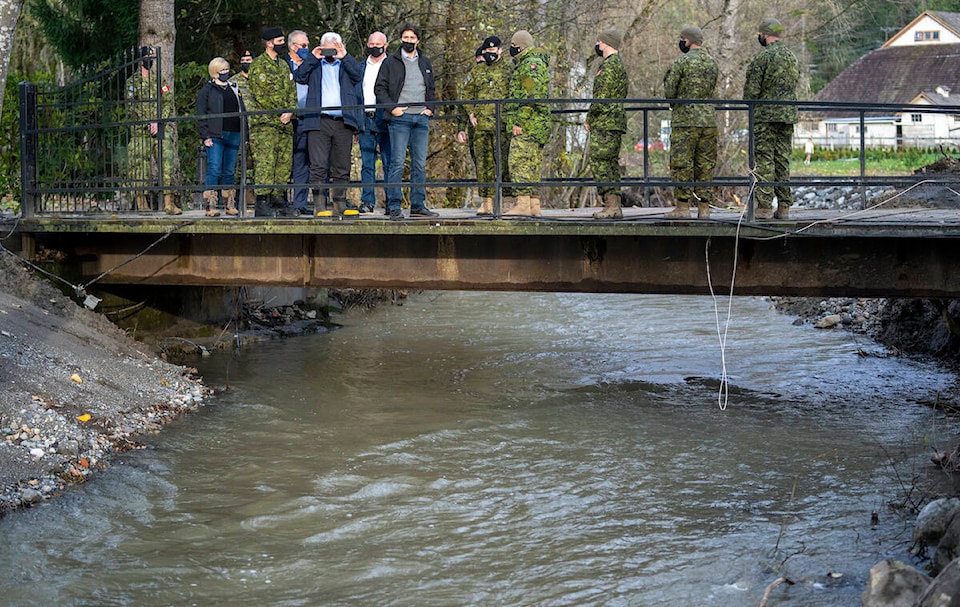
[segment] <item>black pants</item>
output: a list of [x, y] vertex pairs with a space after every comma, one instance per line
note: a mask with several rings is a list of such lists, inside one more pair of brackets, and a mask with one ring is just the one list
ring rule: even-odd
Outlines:
[[[310, 163], [310, 181], [315, 190], [325, 188], [327, 183], [349, 183], [351, 164], [351, 153], [354, 131], [341, 120], [321, 116], [319, 129], [308, 131], [308, 144]], [[346, 200], [346, 188], [332, 188], [332, 200]]]

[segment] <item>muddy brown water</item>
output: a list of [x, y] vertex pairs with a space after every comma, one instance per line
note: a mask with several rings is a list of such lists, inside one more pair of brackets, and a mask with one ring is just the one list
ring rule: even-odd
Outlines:
[[888, 508], [912, 488], [949, 492], [952, 483], [925, 463], [932, 444], [952, 445], [958, 421], [919, 404], [954, 390], [955, 376], [929, 363], [877, 356], [882, 350], [851, 334], [794, 326], [762, 299], [736, 298], [724, 356], [732, 387], [725, 410], [717, 402], [722, 363], [713, 301], [706, 297], [448, 292], [420, 294], [401, 306], [345, 315], [338, 331], [255, 345], [235, 356], [222, 354], [204, 360], [200, 367], [209, 384], [230, 384], [230, 391], [149, 441], [151, 449], [122, 455], [96, 481], [24, 513], [0, 520], [0, 595], [5, 605], [305, 605], [756, 605], [766, 585], [783, 573], [798, 583], [774, 590], [775, 605], [844, 606], [858, 604], [870, 566], [888, 556], [909, 561], [911, 516]]

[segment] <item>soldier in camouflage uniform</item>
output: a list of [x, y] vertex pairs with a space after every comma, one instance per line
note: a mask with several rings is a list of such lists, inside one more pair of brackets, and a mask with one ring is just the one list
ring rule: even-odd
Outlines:
[[[713, 180], [717, 156], [717, 134], [715, 110], [714, 105], [672, 103], [670, 161], [671, 180], [681, 182], [708, 182]], [[703, 34], [700, 28], [695, 26], [685, 26], [680, 33], [679, 48], [683, 54], [672, 63], [664, 78], [664, 96], [668, 99], [710, 99], [714, 97], [719, 68], [717, 61], [701, 48]], [[677, 186], [674, 191], [677, 208], [666, 217], [690, 218], [690, 201], [696, 200], [699, 218], [708, 218], [713, 200], [713, 188], [709, 186]]]
[[[527, 30], [521, 30], [512, 35], [510, 52], [515, 63], [508, 88], [508, 98], [518, 102], [506, 104], [505, 111], [508, 126], [512, 126], [509, 154], [509, 168], [511, 179], [518, 182], [540, 182], [544, 148], [550, 131], [550, 110], [548, 104], [535, 102], [548, 96], [549, 77], [548, 70], [548, 57], [534, 48], [532, 35]], [[516, 206], [507, 212], [520, 215], [540, 215], [540, 201], [538, 187], [529, 186], [512, 189], [517, 198]]]
[[[466, 100], [500, 100], [506, 98], [511, 72], [511, 65], [501, 57], [501, 40], [494, 35], [485, 39], [481, 47], [483, 61], [473, 67], [463, 88], [462, 98]], [[476, 166], [478, 182], [494, 182], [496, 178], [496, 153], [497, 137], [496, 104], [465, 104], [464, 109], [467, 114], [468, 125], [473, 127], [470, 140]], [[509, 139], [505, 117], [501, 115], [499, 140], [501, 145], [500, 171], [501, 181], [509, 181], [506, 168], [509, 150]], [[493, 215], [494, 187], [483, 186], [479, 189], [482, 201], [476, 215]], [[461, 130], [458, 134], [458, 141], [465, 144], [468, 133]]]
[[[254, 58], [252, 51], [246, 50], [240, 55], [240, 71], [229, 79], [229, 82], [236, 85], [240, 97], [244, 102], [245, 110], [250, 111], [256, 109], [250, 105], [254, 102], [250, 93], [249, 80], [249, 70]], [[242, 145], [246, 160], [246, 170], [252, 174], [252, 165], [249, 142], [243, 140]], [[254, 190], [246, 189], [245, 203], [253, 202]], [[244, 134], [249, 140], [249, 133]]]
[[[585, 127], [589, 134], [589, 162], [595, 181], [620, 183], [619, 159], [622, 137], [626, 131], [627, 121], [623, 103], [592, 103], [587, 113]], [[622, 99], [627, 97], [629, 84], [625, 68], [618, 51], [623, 35], [617, 30], [605, 30], [598, 35], [595, 51], [603, 59], [594, 78], [593, 99]], [[598, 186], [598, 193], [604, 202], [604, 209], [594, 214], [593, 218], [606, 219], [622, 218], [621, 191], [619, 186]]]
[[[755, 170], [758, 182], [755, 193], [757, 219], [787, 219], [793, 200], [792, 193], [788, 185], [768, 186], [762, 182], [788, 182], [790, 177], [789, 164], [794, 126], [798, 119], [797, 106], [765, 105], [755, 106], [754, 117]], [[762, 21], [758, 29], [758, 42], [765, 47], [748, 66], [743, 94], [744, 100], [777, 100], [796, 101], [800, 71], [798, 59], [779, 39], [785, 29], [777, 19], [769, 18]], [[775, 194], [778, 200], [778, 209], [773, 211], [772, 202]]]
[[[296, 88], [289, 65], [285, 58], [286, 46], [282, 30], [277, 27], [266, 27], [261, 34], [267, 50], [254, 60], [250, 67], [250, 94], [253, 101], [252, 107], [258, 110], [279, 110], [297, 107]], [[254, 162], [254, 173], [256, 184], [287, 184], [291, 176], [293, 141], [292, 111], [279, 114], [265, 114], [250, 117], [250, 140]], [[285, 188], [257, 190], [255, 215], [262, 216], [280, 212], [286, 207]]]
[[[128, 167], [131, 181], [153, 183], [155, 179], [151, 167], [153, 162], [161, 172], [162, 180], [165, 185], [171, 185], [174, 175], [173, 164], [174, 145], [170, 136], [170, 126], [157, 122], [157, 104], [158, 84], [161, 97], [161, 118], [172, 118], [174, 114], [173, 90], [164, 83], [158, 83], [154, 68], [154, 55], [151, 47], [143, 46], [138, 52], [141, 62], [135, 73], [126, 80], [126, 92], [128, 112], [131, 120], [152, 122], [134, 125], [128, 147]], [[176, 203], [174, 191], [164, 192], [164, 209], [167, 214], [178, 215], [183, 212]], [[151, 207], [144, 192], [138, 191], [134, 193], [137, 210], [149, 210]], [[162, 160], [158, 157], [162, 143]]]

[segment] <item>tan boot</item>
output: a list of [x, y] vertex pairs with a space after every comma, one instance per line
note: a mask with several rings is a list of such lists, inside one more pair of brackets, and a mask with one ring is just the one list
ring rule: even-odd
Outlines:
[[706, 219], [710, 217], [710, 204], [705, 202], [698, 202], [697, 206], [698, 210], [698, 219]]
[[754, 215], [755, 219], [760, 220], [768, 220], [774, 218], [774, 212], [772, 207], [756, 207]]
[[603, 195], [604, 209], [593, 214], [593, 217], [599, 219], [619, 219], [623, 217], [620, 194], [612, 193], [607, 193]]
[[530, 197], [529, 208], [529, 215], [536, 216], [541, 216], [541, 202], [539, 197]]
[[164, 194], [164, 211], [169, 215], [178, 215], [182, 214], [182, 210], [175, 202], [173, 194]]
[[139, 194], [135, 196], [136, 209], [140, 211], [145, 211], [150, 210], [150, 206], [146, 196], [142, 194]]
[[507, 210], [506, 213], [513, 215], [530, 215], [531, 209], [530, 204], [530, 196], [522, 195], [517, 197], [517, 201], [513, 208]]
[[789, 205], [779, 204], [778, 202], [778, 207], [773, 216], [774, 218], [784, 220], [789, 219]]
[[216, 217], [220, 215], [220, 213], [217, 209], [218, 195], [216, 191], [211, 190], [203, 191], [203, 197], [205, 204], [205, 217]]
[[486, 216], [493, 215], [493, 197], [483, 197], [481, 204], [476, 213], [477, 216]]
[[225, 205], [225, 215], [234, 216], [238, 215], [238, 211], [235, 205], [236, 195], [236, 190], [229, 189], [231, 190], [221, 190], [221, 194]]
[[501, 214], [508, 214], [512, 212], [512, 210], [516, 204], [517, 200], [515, 196], [503, 195], [501, 198]]
[[665, 214], [665, 218], [691, 218], [690, 206], [689, 201], [676, 201], [676, 208], [671, 212]]

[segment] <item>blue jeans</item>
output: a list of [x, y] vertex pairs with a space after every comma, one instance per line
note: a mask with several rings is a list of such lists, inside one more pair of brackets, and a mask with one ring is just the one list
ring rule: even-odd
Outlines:
[[[404, 114], [389, 120], [389, 133], [391, 144], [391, 158], [388, 182], [400, 183], [402, 179], [407, 151], [409, 150], [411, 162], [410, 177], [410, 193], [411, 209], [425, 209], [426, 192], [425, 187], [425, 167], [428, 148], [428, 116], [421, 114]], [[387, 212], [400, 211], [402, 195], [401, 189], [397, 187], [387, 188]]]
[[[391, 146], [389, 132], [377, 132], [370, 129], [375, 128], [373, 118], [368, 116], [365, 119], [365, 129], [358, 134], [358, 141], [361, 154], [362, 165], [361, 170], [361, 180], [363, 184], [376, 184], [376, 161], [378, 152], [386, 177], [390, 172]], [[362, 187], [361, 202], [372, 208], [376, 206], [376, 195], [374, 187]]]
[[235, 181], [235, 171], [240, 141], [240, 132], [223, 131], [221, 138], [212, 138], [213, 145], [206, 148], [207, 164], [205, 179], [205, 186], [233, 185]]

